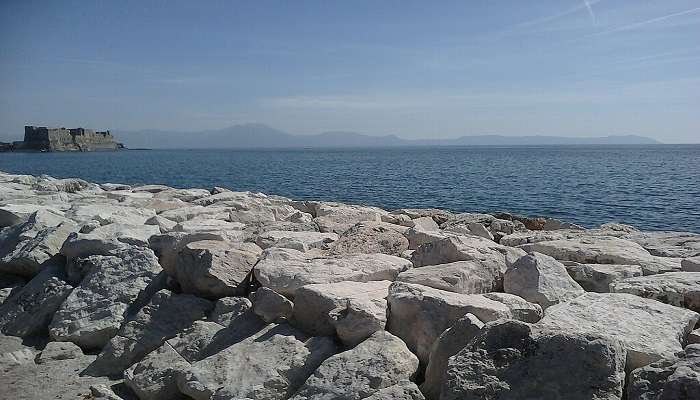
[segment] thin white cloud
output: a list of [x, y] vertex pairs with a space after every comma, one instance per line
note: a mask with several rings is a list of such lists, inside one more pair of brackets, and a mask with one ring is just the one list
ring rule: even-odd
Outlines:
[[595, 26], [596, 22], [596, 17], [592, 7], [592, 4], [590, 0], [583, 0], [586, 8], [588, 12], [592, 22]]
[[604, 31], [589, 35], [591, 37], [599, 36], [626, 31], [632, 30], [674, 18], [678, 17], [692, 14], [700, 12], [700, 7], [690, 9], [662, 16], [626, 25]]
[[558, 13], [538, 18], [517, 24], [514, 28], [522, 28], [531, 27], [552, 22], [557, 20], [580, 12], [586, 10], [589, 14], [593, 22], [595, 22], [595, 15], [591, 7], [603, 0], [584, 0], [581, 4]]

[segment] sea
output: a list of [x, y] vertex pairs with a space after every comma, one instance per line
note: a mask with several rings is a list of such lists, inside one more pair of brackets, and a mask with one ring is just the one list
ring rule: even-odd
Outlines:
[[48, 175], [59, 178], [74, 177], [101, 183], [150, 184], [157, 183], [179, 188], [210, 188], [220, 186], [239, 191], [256, 191], [299, 199], [325, 200], [376, 206], [390, 210], [400, 208], [438, 208], [459, 212], [489, 212], [504, 211], [522, 215], [552, 217], [593, 228], [607, 222], [622, 222], [646, 230], [666, 230], [700, 232], [700, 145], [625, 145], [621, 146], [413, 147], [408, 148], [248, 150], [129, 150], [114, 152], [74, 153], [0, 153], [0, 171], [19, 174]]

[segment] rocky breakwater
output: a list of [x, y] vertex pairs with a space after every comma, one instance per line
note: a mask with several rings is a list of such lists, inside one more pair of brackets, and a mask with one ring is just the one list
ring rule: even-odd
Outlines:
[[700, 399], [700, 330], [696, 330], [700, 314], [700, 234], [644, 231], [616, 223], [589, 230], [559, 221], [498, 214], [456, 214], [436, 209], [386, 209], [317, 201], [296, 201], [283, 197], [223, 189], [178, 189], [160, 185], [133, 186], [0, 173], [0, 399], [297, 399]]

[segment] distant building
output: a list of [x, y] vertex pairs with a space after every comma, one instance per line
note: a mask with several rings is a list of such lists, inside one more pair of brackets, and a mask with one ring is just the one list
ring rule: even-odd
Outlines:
[[19, 150], [52, 151], [93, 151], [116, 150], [124, 147], [121, 144], [117, 143], [109, 131], [95, 131], [91, 129], [81, 128], [68, 129], [64, 128], [56, 128], [29, 126], [25, 126], [24, 142], [14, 142], [14, 149]]

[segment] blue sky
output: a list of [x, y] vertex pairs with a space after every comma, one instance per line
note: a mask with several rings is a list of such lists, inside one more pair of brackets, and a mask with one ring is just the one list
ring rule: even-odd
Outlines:
[[299, 134], [338, 130], [409, 137], [453, 137], [476, 134], [590, 136], [617, 134], [640, 134], [671, 143], [700, 143], [700, 0], [570, 0], [382, 1], [58, 1], [6, 0], [0, 1], [0, 138], [20, 137], [25, 124], [80, 126], [119, 130], [153, 129], [184, 130], [217, 128], [254, 121]]

